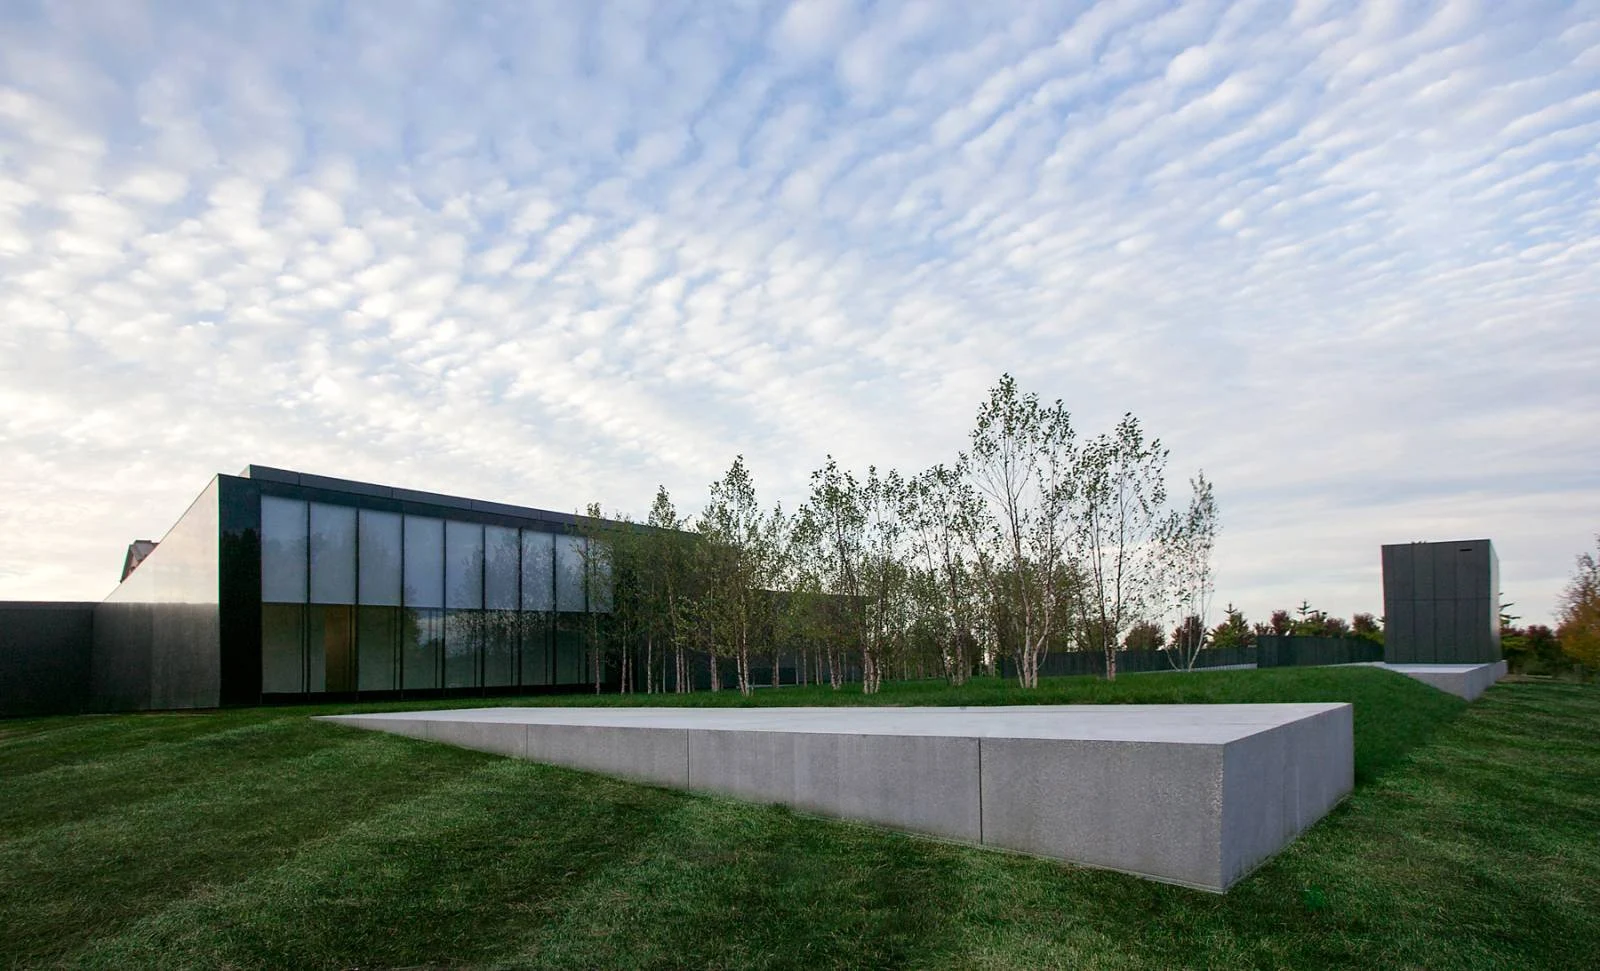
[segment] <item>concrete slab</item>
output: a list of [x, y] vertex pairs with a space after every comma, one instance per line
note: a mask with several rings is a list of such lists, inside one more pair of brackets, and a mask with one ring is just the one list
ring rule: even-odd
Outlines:
[[1507, 663], [1503, 659], [1492, 663], [1476, 664], [1394, 664], [1382, 663], [1375, 665], [1411, 677], [1438, 689], [1458, 696], [1470, 701], [1476, 700], [1491, 686], [1507, 675]]
[[710, 792], [951, 839], [1103, 867], [1221, 893], [1331, 809], [1353, 786], [1352, 708], [1347, 704], [1223, 705], [1004, 706], [969, 708], [499, 708], [324, 716], [325, 721], [425, 738], [651, 783]]

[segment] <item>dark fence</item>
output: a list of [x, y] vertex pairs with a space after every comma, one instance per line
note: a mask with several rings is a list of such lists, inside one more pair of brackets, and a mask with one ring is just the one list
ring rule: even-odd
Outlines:
[[[809, 653], [801, 656], [785, 653], [780, 658], [778, 685], [783, 686], [802, 684], [830, 683], [830, 670], [826, 657], [816, 653]], [[702, 651], [685, 651], [688, 670], [687, 685], [693, 691], [708, 691], [711, 686], [711, 657]], [[756, 688], [773, 687], [772, 656], [768, 655], [751, 657], [751, 683]], [[670, 650], [665, 657], [657, 653], [655, 662], [661, 682], [661, 691], [675, 691], [675, 656]], [[716, 658], [722, 689], [737, 690], [737, 664], [732, 658]], [[845, 684], [862, 680], [859, 659], [847, 657], [841, 666], [840, 678]], [[635, 690], [642, 691], [644, 655], [635, 651], [634, 658], [639, 686]], [[611, 690], [616, 688], [616, 675], [613, 671]]]
[[1284, 635], [1264, 635], [1257, 638], [1257, 663], [1259, 667], [1330, 665], [1375, 662], [1384, 660], [1384, 645], [1364, 638]]
[[[1105, 675], [1105, 656], [1101, 651], [1070, 651], [1048, 654], [1040, 663], [1040, 675], [1045, 677], [1095, 675]], [[1138, 673], [1179, 670], [1184, 668], [1183, 662], [1176, 654], [1156, 649], [1117, 651], [1117, 672], [1122, 673]], [[1204, 648], [1195, 659], [1193, 669], [1228, 667], [1255, 664], [1257, 659], [1254, 647]], [[1017, 671], [1014, 659], [1002, 658], [1000, 665], [1001, 676], [1015, 678]]]
[[0, 602], [0, 717], [83, 712], [89, 707], [91, 683], [91, 657], [95, 603], [64, 602]]

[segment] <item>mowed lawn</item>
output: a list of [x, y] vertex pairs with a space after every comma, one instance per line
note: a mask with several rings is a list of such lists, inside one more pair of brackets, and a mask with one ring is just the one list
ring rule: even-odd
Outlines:
[[[928, 683], [888, 685], [872, 704], [1345, 701], [1356, 703], [1357, 791], [1330, 816], [1226, 896], [793, 814], [782, 809], [676, 792], [312, 721], [308, 715], [359, 709], [353, 706], [0, 721], [0, 967], [377, 968], [381, 967], [1064, 968], [1276, 967], [1583, 968], [1600, 966], [1600, 686], [1505, 682], [1471, 706], [1381, 669], [1319, 669], [1127, 675], [1111, 685], [1090, 679], [1054, 679], [1034, 693], [989, 680], [956, 690]], [[787, 689], [757, 693], [756, 704], [862, 703], [855, 690]], [[740, 704], [727, 694], [630, 700], [634, 703]], [[629, 699], [566, 698], [559, 703], [630, 703]]]

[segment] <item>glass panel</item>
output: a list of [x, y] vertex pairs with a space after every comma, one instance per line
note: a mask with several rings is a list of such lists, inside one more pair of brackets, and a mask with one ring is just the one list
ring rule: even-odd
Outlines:
[[556, 610], [564, 612], [580, 612], [585, 609], [584, 580], [583, 537], [564, 535], [556, 537]]
[[[357, 616], [358, 674], [358, 689], [362, 691], [394, 690], [398, 688], [396, 665], [400, 611], [397, 607], [377, 606], [363, 606], [358, 608]], [[398, 585], [398, 568], [394, 576]], [[398, 514], [394, 522], [398, 528]], [[363, 558], [366, 549], [363, 542]]]
[[445, 687], [479, 687], [478, 659], [484, 613], [476, 610], [453, 610], [446, 611], [445, 670]]
[[313, 603], [336, 604], [355, 604], [356, 587], [356, 512], [353, 508], [313, 503], [310, 507], [310, 599]]
[[305, 607], [298, 604], [262, 604], [262, 689], [264, 693], [301, 693], [304, 689], [304, 660], [302, 652], [302, 640]]
[[[408, 689], [440, 688], [440, 670], [443, 642], [443, 611], [439, 609], [407, 608], [402, 611], [401, 643], [403, 687]], [[408, 534], [408, 565], [410, 547]]]
[[554, 534], [529, 530], [522, 532], [522, 610], [543, 612], [554, 610]]
[[304, 603], [307, 596], [307, 503], [263, 495], [261, 502], [262, 534], [262, 598], [264, 602]]
[[444, 539], [444, 521], [437, 519], [406, 516], [404, 522], [404, 602], [407, 607], [434, 608], [443, 607]]
[[497, 526], [485, 526], [485, 606], [490, 609], [507, 610], [518, 610], [519, 542], [518, 531], [513, 528]]
[[401, 576], [402, 525], [400, 513], [361, 510], [359, 514], [359, 534], [358, 557], [359, 581], [358, 594], [360, 603], [398, 607], [401, 603]]
[[586, 668], [586, 641], [585, 630], [587, 622], [583, 617], [558, 615], [555, 630], [554, 644], [555, 652], [555, 684], [582, 684], [590, 680]]
[[517, 655], [519, 615], [516, 611], [495, 610], [484, 613], [484, 685], [489, 686], [515, 685]]
[[446, 550], [447, 556], [446, 607], [480, 609], [483, 605], [483, 556], [484, 534], [482, 525], [450, 521], [446, 525]]
[[313, 605], [308, 610], [308, 668], [310, 692], [347, 692], [354, 689], [354, 653], [353, 608], [342, 605]]
[[524, 612], [519, 615], [521, 639], [520, 684], [525, 685], [548, 685], [552, 683], [551, 659], [551, 627], [549, 614]]

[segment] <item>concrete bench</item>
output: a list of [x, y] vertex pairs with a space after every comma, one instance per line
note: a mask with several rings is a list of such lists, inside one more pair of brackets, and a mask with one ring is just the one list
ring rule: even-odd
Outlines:
[[1220, 892], [1278, 851], [1331, 809], [1353, 786], [1352, 708], [1341, 704], [1033, 706], [953, 708], [502, 708], [328, 716], [324, 720], [616, 776], [649, 784], [715, 793], [975, 844], [1049, 857]]

